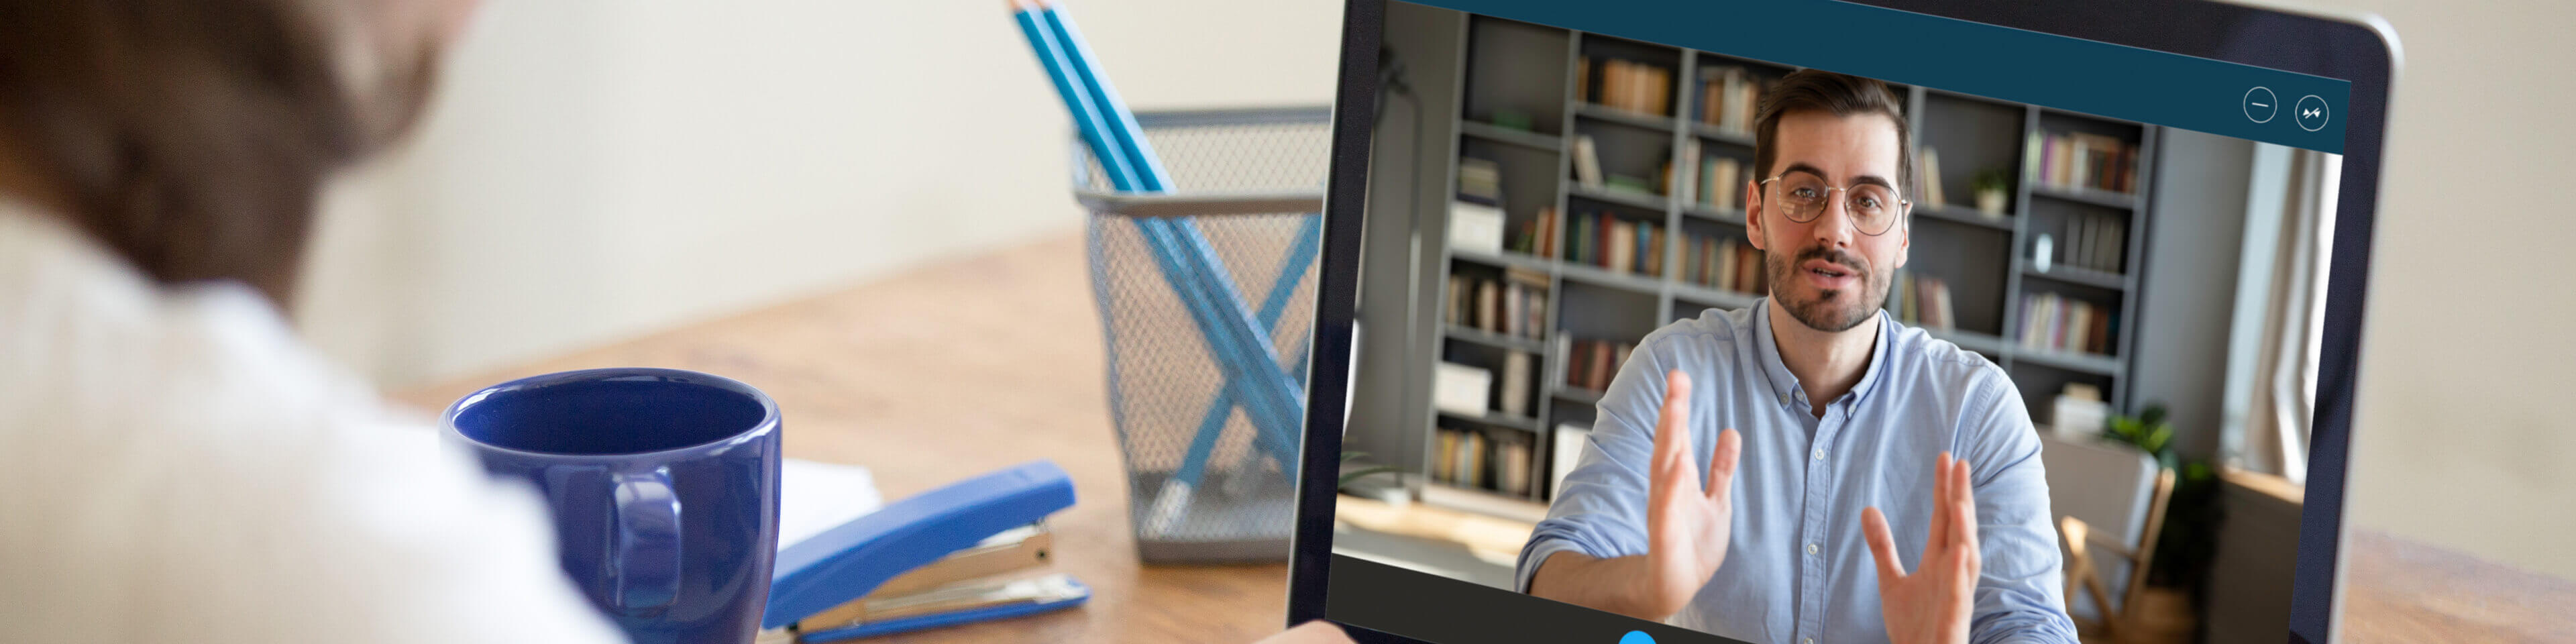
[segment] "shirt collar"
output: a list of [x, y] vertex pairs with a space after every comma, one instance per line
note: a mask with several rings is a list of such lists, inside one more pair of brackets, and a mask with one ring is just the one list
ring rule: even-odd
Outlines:
[[[1803, 399], [1804, 393], [1795, 375], [1788, 370], [1778, 351], [1777, 339], [1769, 322], [1768, 310], [1773, 304], [1771, 298], [1764, 297], [1751, 309], [1753, 340], [1764, 373], [1775, 397], [1785, 406]], [[1861, 379], [1845, 397], [1856, 404], [1866, 401], [1878, 383], [1889, 359], [1891, 344], [1900, 328], [1883, 309], [1873, 316], [1873, 322], [1879, 325], [1879, 334], [1873, 345], [1871, 358]]]

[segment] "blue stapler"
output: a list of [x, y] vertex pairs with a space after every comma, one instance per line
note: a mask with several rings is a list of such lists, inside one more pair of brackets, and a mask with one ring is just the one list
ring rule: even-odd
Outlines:
[[1076, 501], [1069, 476], [1053, 462], [1037, 460], [908, 497], [779, 551], [758, 642], [762, 644], [821, 643], [1073, 608], [1089, 598], [1091, 590], [1064, 573], [1028, 576], [1051, 560], [1052, 540], [1042, 519]]

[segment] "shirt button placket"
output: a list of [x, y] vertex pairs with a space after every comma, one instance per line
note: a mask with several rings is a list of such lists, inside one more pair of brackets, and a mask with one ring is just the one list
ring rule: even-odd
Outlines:
[[1831, 407], [1818, 421], [1807, 478], [1808, 498], [1802, 529], [1807, 556], [1800, 559], [1803, 583], [1798, 620], [1802, 644], [1813, 644], [1813, 634], [1822, 628], [1821, 618], [1827, 583], [1826, 564], [1822, 561], [1820, 544], [1826, 532], [1822, 519], [1829, 506], [1834, 481], [1829, 466], [1822, 460], [1823, 446], [1834, 440], [1846, 418], [1839, 407]]

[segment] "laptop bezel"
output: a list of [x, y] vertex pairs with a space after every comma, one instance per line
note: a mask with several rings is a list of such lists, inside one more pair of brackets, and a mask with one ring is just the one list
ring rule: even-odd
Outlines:
[[[2343, 15], [2195, 0], [2143, 0], [2113, 4], [2076, 0], [1967, 2], [1936, 0], [1860, 0], [1869, 5], [2347, 80], [2352, 84], [2325, 304], [2314, 418], [2287, 640], [2302, 644], [2331, 641], [2337, 608], [2343, 514], [2354, 407], [2390, 91], [2400, 66], [2400, 49], [2392, 29], [2372, 15]], [[1344, 14], [1315, 333], [1308, 397], [1309, 409], [1345, 409], [1370, 149], [1379, 84], [1377, 69], [1386, 0], [1347, 0]], [[1324, 618], [1343, 415], [1309, 413], [1307, 423], [1288, 595], [1288, 624]], [[1411, 643], [1415, 639], [1344, 625], [1361, 642]]]

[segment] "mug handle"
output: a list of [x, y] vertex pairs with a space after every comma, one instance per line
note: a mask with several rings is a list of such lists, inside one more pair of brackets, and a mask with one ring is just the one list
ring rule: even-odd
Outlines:
[[673, 604], [677, 598], [682, 567], [681, 555], [680, 504], [664, 467], [642, 472], [622, 472], [614, 475], [614, 530], [610, 564], [615, 606], [621, 610], [632, 611], [660, 608]]

